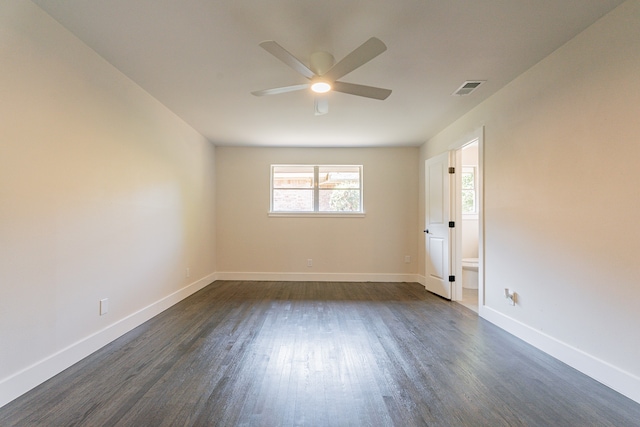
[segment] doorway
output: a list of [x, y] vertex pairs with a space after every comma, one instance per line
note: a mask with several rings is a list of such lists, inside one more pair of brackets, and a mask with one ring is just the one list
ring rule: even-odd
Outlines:
[[479, 215], [479, 139], [475, 138], [456, 150], [456, 186], [455, 190], [457, 223], [460, 225], [457, 229], [456, 264], [461, 266], [457, 281], [457, 302], [477, 313], [479, 304], [479, 232], [480, 228]]
[[484, 308], [484, 243], [483, 198], [483, 140], [484, 128], [480, 127], [448, 147], [448, 151], [425, 160], [425, 289], [450, 300], [464, 305], [482, 316]]

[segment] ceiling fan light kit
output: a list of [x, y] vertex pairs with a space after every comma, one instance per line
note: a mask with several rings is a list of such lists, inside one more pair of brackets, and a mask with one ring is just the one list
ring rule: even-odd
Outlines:
[[[338, 81], [339, 79], [373, 59], [386, 50], [386, 45], [377, 38], [372, 37], [353, 51], [336, 64], [333, 56], [326, 52], [316, 52], [311, 55], [309, 67], [282, 47], [277, 42], [270, 40], [261, 42], [260, 46], [312, 82], [308, 84], [302, 84], [255, 91], [251, 93], [256, 96], [274, 95], [294, 91], [309, 89], [318, 94], [322, 94], [333, 91], [374, 99], [384, 100], [391, 94], [392, 90]], [[328, 110], [328, 105], [326, 97], [316, 98], [314, 104], [315, 115], [327, 114]]]
[[316, 93], [324, 93], [329, 92], [332, 88], [331, 84], [327, 82], [323, 81], [317, 81], [317, 82], [311, 84], [311, 90]]

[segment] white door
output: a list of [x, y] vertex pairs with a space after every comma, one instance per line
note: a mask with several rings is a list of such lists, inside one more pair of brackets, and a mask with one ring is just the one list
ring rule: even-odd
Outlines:
[[452, 299], [452, 289], [453, 283], [448, 280], [452, 270], [452, 260], [450, 248], [452, 229], [449, 225], [451, 210], [451, 197], [450, 193], [452, 176], [448, 173], [452, 162], [452, 155], [449, 151], [440, 155], [425, 161], [425, 217], [425, 242], [426, 260], [425, 264], [426, 286], [427, 290], [450, 300]]

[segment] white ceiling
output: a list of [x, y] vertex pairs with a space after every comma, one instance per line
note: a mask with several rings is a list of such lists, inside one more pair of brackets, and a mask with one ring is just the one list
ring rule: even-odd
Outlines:
[[[32, 0], [74, 34], [216, 145], [299, 146], [396, 146], [419, 145], [498, 90], [622, 2], [616, 0], [194, 0]], [[308, 81], [257, 45], [264, 40], [273, 39], [305, 63], [313, 51], [326, 50], [338, 61], [373, 35], [387, 44], [387, 51], [340, 80], [394, 90], [384, 102], [340, 93], [330, 93], [328, 115], [314, 116], [312, 94], [303, 91], [263, 97], [252, 96], [250, 91], [303, 83]], [[465, 80], [484, 80], [488, 81], [467, 97], [450, 96]]]

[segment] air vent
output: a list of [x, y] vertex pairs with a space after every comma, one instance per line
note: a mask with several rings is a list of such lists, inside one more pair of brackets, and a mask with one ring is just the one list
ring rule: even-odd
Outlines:
[[481, 84], [485, 82], [486, 81], [481, 81], [477, 80], [475, 81], [466, 81], [451, 95], [459, 96], [463, 96], [468, 95], [478, 88]]

